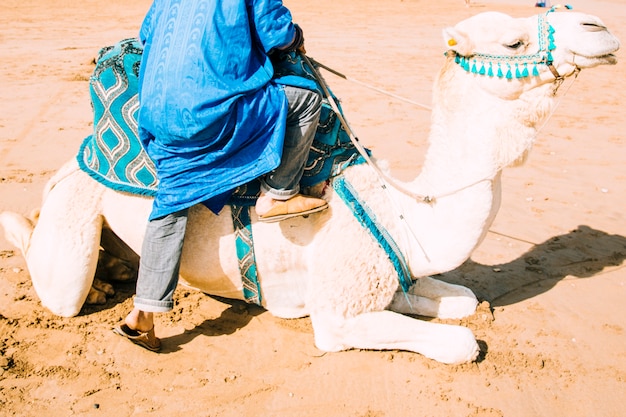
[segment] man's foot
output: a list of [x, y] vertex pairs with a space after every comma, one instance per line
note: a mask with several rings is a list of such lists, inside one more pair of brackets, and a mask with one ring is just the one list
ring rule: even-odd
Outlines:
[[154, 328], [154, 314], [151, 312], [147, 312], [134, 308], [125, 318], [124, 322], [128, 327], [132, 329], [143, 333], [148, 332]]
[[159, 351], [161, 346], [161, 342], [155, 335], [154, 328], [153, 328], [146, 332], [141, 332], [130, 328], [127, 324], [124, 322], [113, 328], [113, 332], [120, 336], [125, 338], [133, 343], [146, 349], [155, 352]]
[[120, 324], [113, 328], [113, 332], [148, 350], [157, 351], [160, 349], [161, 341], [155, 336], [154, 327], [154, 317], [152, 312], [145, 312], [136, 308], [132, 310]]
[[258, 200], [255, 208], [259, 221], [268, 223], [277, 222], [294, 217], [307, 215], [324, 210], [328, 207], [328, 203], [322, 199], [306, 196], [298, 194], [286, 201], [276, 200], [266, 195], [262, 194]]

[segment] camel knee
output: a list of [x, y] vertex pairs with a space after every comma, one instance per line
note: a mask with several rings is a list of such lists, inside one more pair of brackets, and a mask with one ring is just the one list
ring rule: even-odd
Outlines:
[[474, 314], [478, 305], [478, 300], [472, 292], [471, 294], [446, 297], [442, 297], [439, 301], [438, 318], [449, 319], [458, 319], [470, 316]]
[[394, 294], [393, 299], [387, 309], [398, 313], [418, 315], [428, 317], [434, 317], [444, 319], [458, 319], [473, 315], [475, 312], [478, 304], [478, 300], [473, 294], [453, 296], [446, 296], [435, 299], [424, 297], [409, 293], [399, 291]]
[[321, 314], [319, 313], [310, 315], [314, 332], [314, 336], [315, 346], [322, 351], [331, 352], [337, 352], [349, 349], [352, 347], [345, 344], [343, 335], [344, 331], [343, 326], [345, 320], [339, 316], [335, 316], [330, 314]]

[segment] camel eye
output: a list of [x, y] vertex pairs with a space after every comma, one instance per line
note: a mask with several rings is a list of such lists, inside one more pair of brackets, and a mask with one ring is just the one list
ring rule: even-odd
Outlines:
[[511, 44], [506, 45], [506, 47], [512, 50], [516, 50], [520, 48], [524, 45], [523, 41], [519, 40]]
[[581, 23], [581, 26], [586, 30], [591, 32], [595, 32], [604, 31], [608, 29], [604, 26], [600, 24], [594, 23]]

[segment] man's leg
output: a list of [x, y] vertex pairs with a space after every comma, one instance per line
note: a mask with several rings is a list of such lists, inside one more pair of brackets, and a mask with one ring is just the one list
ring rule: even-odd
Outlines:
[[188, 209], [185, 209], [168, 215], [164, 217], [152, 220], [148, 223], [143, 243], [134, 302], [135, 308], [148, 312], [158, 313], [170, 311], [173, 307], [173, 294], [178, 282], [180, 263], [187, 220]]
[[260, 221], [279, 221], [287, 218], [311, 213], [326, 208], [327, 203], [321, 199], [299, 195], [299, 183], [304, 171], [310, 148], [316, 132], [321, 110], [321, 96], [316, 92], [295, 87], [285, 86], [284, 88], [289, 104], [283, 153], [280, 165], [262, 179], [262, 194], [257, 202], [256, 209]]
[[[151, 220], [147, 225], [140, 260], [140, 264], [133, 309], [127, 316], [125, 320], [126, 327], [118, 325], [115, 332], [151, 350], [157, 350], [161, 343], [154, 335], [154, 328], [153, 313], [170, 311], [173, 307], [173, 294], [178, 282], [181, 256], [187, 221], [188, 210], [186, 209], [158, 219]], [[142, 339], [143, 343], [137, 342]]]
[[315, 135], [319, 120], [321, 109], [321, 96], [316, 92], [295, 87], [285, 86], [284, 90], [289, 103], [289, 109], [287, 118], [282, 160], [279, 166], [264, 177], [264, 191], [276, 198], [286, 199], [295, 195], [299, 192], [299, 182], [303, 174], [309, 151]]

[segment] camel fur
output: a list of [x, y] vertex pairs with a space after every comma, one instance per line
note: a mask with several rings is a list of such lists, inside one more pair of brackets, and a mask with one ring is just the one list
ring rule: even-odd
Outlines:
[[[539, 75], [512, 79], [485, 76], [467, 71], [455, 62], [451, 51], [435, 81], [429, 147], [421, 173], [415, 180], [398, 185], [380, 177], [368, 164], [350, 166], [343, 173], [401, 249], [415, 282], [406, 295], [400, 290], [397, 275], [388, 257], [330, 187], [323, 191], [330, 209], [310, 216], [271, 224], [258, 222], [252, 212], [255, 251], [264, 307], [279, 318], [311, 317], [317, 347], [327, 352], [353, 348], [408, 350], [444, 363], [462, 363], [476, 359], [480, 351], [472, 332], [465, 327], [428, 322], [405, 315], [412, 314], [444, 318], [458, 318], [474, 314], [478, 301], [470, 289], [436, 280], [430, 276], [454, 269], [468, 259], [491, 225], [500, 205], [500, 173], [504, 167], [523, 162], [541, 124], [551, 112], [557, 83], [546, 65], [539, 65]], [[36, 291], [43, 305], [56, 314], [69, 317], [78, 314], [92, 288], [101, 247], [126, 260], [141, 252], [143, 234], [152, 203], [150, 198], [114, 191], [94, 181], [71, 160], [49, 182], [37, 222], [7, 211], [0, 216], [8, 240], [22, 250]], [[230, 210], [228, 206], [217, 216], [201, 205], [191, 208], [180, 271], [182, 282], [206, 293], [237, 299], [243, 298]], [[535, 53], [539, 48], [537, 16], [518, 18], [487, 11], [444, 30], [445, 46], [458, 55], [469, 56], [476, 52], [507, 56]], [[543, 15], [555, 30], [554, 68], [564, 77], [583, 69], [617, 62], [612, 54], [620, 44], [597, 17], [575, 12], [554, 12]], [[416, 200], [403, 189], [419, 195], [434, 196], [431, 204]], [[117, 236], [121, 244], [107, 245], [103, 236]]]

